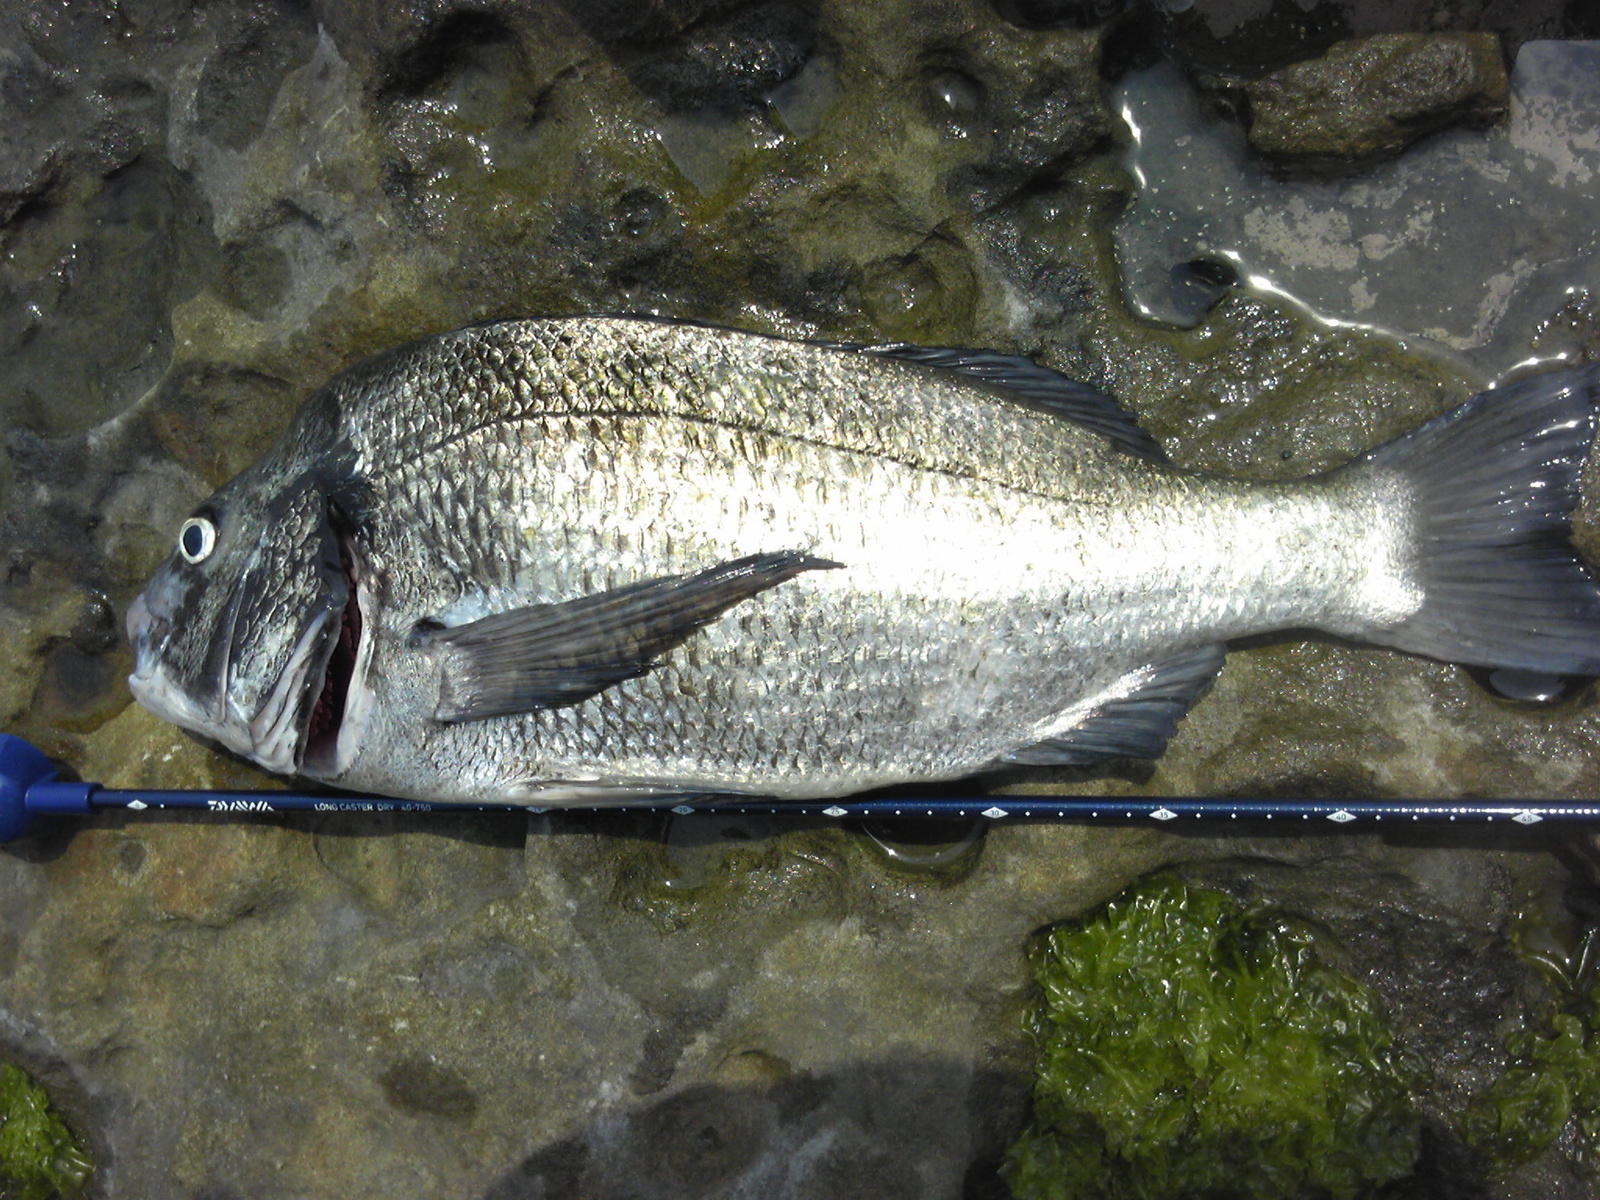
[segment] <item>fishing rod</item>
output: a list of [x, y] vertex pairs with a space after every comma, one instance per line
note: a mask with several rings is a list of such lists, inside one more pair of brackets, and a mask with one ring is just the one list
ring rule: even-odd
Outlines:
[[24, 739], [0, 733], [0, 844], [23, 836], [38, 816], [84, 816], [112, 810], [135, 813], [186, 810], [242, 814], [273, 814], [300, 811], [344, 813], [615, 811], [851, 819], [934, 818], [1116, 822], [1253, 821], [1324, 823], [1343, 828], [1358, 823], [1501, 823], [1528, 826], [1550, 822], [1600, 822], [1600, 801], [1314, 800], [1033, 795], [919, 796], [862, 796], [805, 800], [780, 800], [722, 794], [653, 798], [608, 805], [577, 803], [548, 806], [442, 803], [371, 795], [298, 793], [260, 790], [204, 790], [110, 789], [95, 783], [59, 780], [48, 758]]

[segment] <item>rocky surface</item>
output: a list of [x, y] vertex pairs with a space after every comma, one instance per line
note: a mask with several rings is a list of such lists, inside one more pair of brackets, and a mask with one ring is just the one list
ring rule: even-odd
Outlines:
[[1536, 985], [1505, 943], [1514, 911], [1562, 886], [1563, 873], [1542, 853], [1389, 845], [1367, 836], [1241, 841], [1045, 826], [995, 830], [961, 878], [937, 880], [888, 869], [865, 838], [839, 830], [701, 818], [664, 830], [655, 818], [468, 818], [256, 824], [139, 820], [59, 833], [0, 861], [10, 921], [0, 948], [8, 1042], [87, 1131], [100, 1160], [97, 1195], [190, 1197], [1001, 1196], [992, 1171], [1023, 1117], [1027, 1080], [1019, 1017], [1027, 999], [1021, 950], [1030, 931], [1165, 863], [1188, 863], [1250, 896], [1279, 898], [1334, 929], [1354, 969], [1387, 996], [1400, 1037], [1428, 1066], [1424, 1109], [1443, 1129], [1425, 1176], [1464, 1157], [1447, 1123], [1501, 1062], [1493, 1023]]
[[[1469, 394], [1473, 379], [1376, 331], [1320, 324], [1272, 293], [1222, 286], [1187, 330], [1140, 321], [1121, 302], [1111, 227], [1135, 194], [1101, 73], [1126, 30], [1093, 5], [695, 0], [496, 4], [28, 2], [0, 13], [0, 389], [6, 452], [0, 459], [0, 728], [28, 736], [71, 770], [112, 784], [274, 786], [128, 706], [119, 617], [194, 502], [262, 452], [302, 395], [344, 364], [406, 338], [492, 316], [633, 308], [798, 336], [979, 345], [1027, 354], [1115, 392], [1187, 466], [1290, 476], [1331, 465]], [[0, 851], [0, 1052], [35, 1071], [92, 1140], [102, 1197], [996, 1196], [995, 1162], [1025, 1110], [1026, 936], [1167, 863], [1290, 902], [1329, 926], [1432, 1066], [1425, 1104], [1441, 1130], [1422, 1176], [1437, 1181], [1462, 1157], [1448, 1121], [1498, 1064], [1494, 1023], [1539, 989], [1507, 941], [1518, 909], [1557, 913], [1570, 874], [1542, 840], [1440, 845], [1346, 835], [1240, 841], [1119, 828], [998, 827], [954, 869], [913, 874], [857, 831], [735, 821], [461, 815], [453, 818], [99, 819]], [[1243, 647], [1158, 765], [997, 783], [1106, 792], [1582, 796], [1600, 785], [1596, 716], [1587, 691], [1553, 708], [1506, 704], [1455, 668], [1323, 641]], [[1595, 344], [1594, 310], [1575, 295], [1539, 314], [1562, 347]], [[1558, 1155], [1503, 1194], [1579, 1195]]]
[[[1576, 39], [1600, 37], [1600, 17], [1586, 0], [1521, 0], [1511, 4], [1477, 0], [1348, 0], [1338, 3], [1307, 3], [1302, 0], [1208, 0], [1203, 4], [1180, 0], [1156, 0], [1133, 10], [1146, 15], [1133, 40], [1157, 43], [1169, 58], [1197, 71], [1250, 80], [1289, 65], [1316, 59], [1341, 41], [1389, 34], [1486, 33], [1495, 35], [1513, 58], [1525, 42], [1549, 39]], [[1071, 9], [1079, 6], [1072, 0], [1032, 0], [1039, 8]]]
[[1319, 58], [1287, 66], [1243, 86], [1249, 112], [1248, 137], [1252, 149], [1279, 165], [1301, 169], [1321, 166], [1347, 172], [1366, 161], [1395, 154], [1427, 133], [1456, 124], [1490, 126], [1505, 114], [1510, 89], [1498, 41], [1493, 34], [1388, 34], [1340, 42]]

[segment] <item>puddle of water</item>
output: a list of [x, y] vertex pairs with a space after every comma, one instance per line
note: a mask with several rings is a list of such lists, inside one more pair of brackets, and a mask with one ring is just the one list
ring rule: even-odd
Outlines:
[[788, 131], [799, 139], [809, 137], [820, 129], [824, 119], [842, 97], [844, 90], [834, 66], [826, 56], [819, 54], [810, 58], [801, 70], [767, 95], [767, 99]]
[[989, 823], [987, 818], [967, 820], [904, 818], [883, 820], [866, 820], [860, 823], [859, 831], [886, 862], [902, 871], [952, 880], [963, 876], [976, 864]]
[[1499, 698], [1530, 707], [1551, 707], [1563, 704], [1584, 691], [1595, 680], [1587, 676], [1569, 676], [1515, 669], [1468, 668], [1469, 675], [1484, 689]]
[[721, 870], [725, 851], [730, 843], [751, 842], [773, 833], [770, 822], [727, 814], [695, 814], [668, 817], [660, 839], [666, 850], [666, 866], [660, 884], [671, 891], [692, 892], [712, 881]]
[[762, 116], [704, 110], [685, 114], [660, 114], [657, 119], [656, 135], [679, 172], [704, 195], [715, 196], [726, 186], [742, 160], [763, 149], [771, 149], [782, 137]]
[[1331, 324], [1368, 327], [1419, 343], [1431, 342], [1488, 376], [1527, 362], [1570, 357], [1572, 349], [1545, 335], [1552, 318], [1586, 296], [1600, 295], [1600, 42], [1530, 42], [1516, 57], [1509, 116], [1491, 131], [1446, 131], [1357, 176], [1327, 181], [1277, 180], [1249, 152], [1241, 125], [1216, 113], [1170, 63], [1131, 74], [1119, 86], [1113, 101], [1133, 136], [1127, 164], [1138, 182], [1138, 198], [1117, 226], [1116, 239], [1127, 301], [1150, 320], [1192, 328], [1232, 283], [1289, 299]]

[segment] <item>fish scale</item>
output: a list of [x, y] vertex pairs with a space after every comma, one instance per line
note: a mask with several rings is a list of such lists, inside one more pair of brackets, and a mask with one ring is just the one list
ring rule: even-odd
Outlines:
[[[1157, 753], [1219, 667], [1225, 640], [1304, 625], [1450, 658], [1456, 642], [1499, 663], [1599, 667], [1595, 587], [1572, 559], [1549, 576], [1517, 556], [1565, 521], [1592, 426], [1593, 372], [1571, 372], [1512, 389], [1514, 421], [1485, 397], [1340, 471], [1288, 484], [1214, 478], [1175, 468], [1107, 399], [1024, 361], [979, 353], [813, 345], [682, 323], [595, 317], [494, 323], [420, 341], [360, 364], [312, 397], [273, 453], [207, 502], [217, 547], [206, 563], [169, 562], [130, 615], [139, 699], [193, 729], [217, 694], [258, 702], [296, 679], [322, 697], [349, 678], [344, 715], [322, 743], [275, 721], [269, 746], [226, 724], [206, 731], [276, 770], [292, 769], [350, 788], [437, 800], [601, 801], [662, 792], [724, 790], [804, 798], [963, 775], [1011, 761], [1053, 764]], [[195, 649], [258, 560], [280, 563], [282, 626], [242, 657], [253, 679], [202, 679]], [[1460, 594], [1460, 561], [1492, 574], [1503, 557], [1512, 575], [1484, 592], [1511, 597], [1508, 610]], [[281, 564], [334, 537], [350, 567]], [[1509, 420], [1521, 426], [1500, 475], [1479, 427], [1505, 441]], [[332, 637], [355, 605], [362, 635], [353, 656]], [[1482, 530], [1458, 544], [1447, 525], [1482, 508]], [[1449, 543], [1450, 571], [1434, 572], [1435, 543]], [[1540, 604], [1559, 617], [1529, 632]]]
[[[1131, 474], [1151, 469], [1108, 451], [1101, 440], [1057, 419], [963, 395], [967, 427], [933, 454], [891, 420], [927, 422], [930, 401], [899, 403], [869, 429], [863, 414], [813, 402], [786, 408], [794, 382], [768, 370], [749, 372], [731, 387], [724, 357], [660, 351], [670, 370], [630, 363], [643, 417], [608, 417], [585, 432], [608, 462], [576, 477], [536, 450], [571, 438], [563, 422], [520, 404], [495, 428], [477, 410], [457, 416], [490, 444], [487, 458], [469, 437], [432, 452], [432, 471], [456, 479], [487, 465], [487, 478], [517, 481], [517, 494], [496, 498], [519, 514], [516, 543], [494, 558], [539, 564], [539, 583], [525, 588], [524, 601], [554, 601], [759, 550], [800, 546], [863, 571], [881, 592], [853, 579], [834, 596], [825, 579], [803, 580], [749, 602], [747, 613], [680, 646], [652, 676], [620, 685], [580, 708], [528, 715], [516, 725], [431, 731], [442, 740], [477, 739], [464, 758], [504, 762], [506, 744], [541, 746], [547, 761], [531, 778], [606, 774], [705, 787], [752, 787], [747, 763], [764, 766], [761, 789], [788, 792], [796, 781], [777, 775], [793, 741], [814, 740], [825, 752], [804, 770], [827, 769], [826, 789], [850, 771], [868, 785], [913, 775], [949, 776], [996, 758], [1097, 681], [1108, 683], [1127, 669], [1080, 661], [1048, 600], [1071, 591], [1061, 570], [998, 587], [1004, 598], [984, 605], [972, 593], [993, 578], [964, 568], [967, 556], [1000, 559], [984, 543], [1027, 549], [1069, 530], [1068, 516], [1037, 511], [1040, 494], [1069, 499], [1054, 481], [1018, 469], [1025, 460], [1066, 469], [1092, 457]], [[462, 525], [433, 519], [422, 504], [407, 512], [407, 482], [423, 473], [398, 471], [378, 505], [396, 512], [394, 562], [422, 563]], [[527, 391], [546, 406], [550, 397], [593, 397], [596, 381], [611, 404], [621, 371], [606, 370], [604, 344], [566, 360], [562, 384], [535, 375]], [[923, 531], [919, 577], [880, 578], [872, 566], [893, 553], [873, 529], [892, 519]], [[861, 397], [859, 360], [819, 350], [806, 395]], [[1181, 636], [1131, 637], [1140, 613], [1132, 610], [1109, 631], [1141, 664], [1182, 646]], [[894, 656], [843, 678], [833, 649], [857, 636], [898, 648]], [[720, 705], [685, 702], [676, 680], [724, 672], [736, 685]], [[644, 730], [681, 730], [691, 753], [674, 757], [642, 744]], [[426, 595], [432, 565], [408, 581], [397, 564], [395, 589], [425, 597], [418, 611], [437, 611], [444, 597]], [[983, 714], [987, 734], [951, 745], [953, 710]], [[1033, 440], [997, 461], [976, 451], [982, 417], [990, 417], [992, 444]], [[767, 430], [713, 423], [757, 410], [770, 417]], [[840, 692], [858, 697], [847, 721], [836, 705], [807, 703]], [[648, 332], [680, 342], [687, 330], [667, 326]], [[831, 508], [833, 537], [814, 519]], [[829, 480], [832, 500], [817, 495], [817, 480]], [[487, 588], [511, 582], [490, 575], [476, 581]], [[983, 683], [962, 680], [990, 663]], [[879, 719], [864, 722], [853, 714], [864, 706]], [[696, 385], [695, 366], [714, 380]], [[754, 720], [777, 709], [778, 722]], [[759, 394], [759, 405], [732, 398]], [[933, 594], [940, 604], [909, 602]]]

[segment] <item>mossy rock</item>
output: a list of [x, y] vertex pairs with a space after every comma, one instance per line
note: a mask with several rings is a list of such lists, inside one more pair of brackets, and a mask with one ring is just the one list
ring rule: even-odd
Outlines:
[[1557, 973], [1553, 1011], [1524, 1013], [1521, 1022], [1505, 1037], [1509, 1064], [1493, 1083], [1473, 1096], [1462, 1120], [1462, 1133], [1489, 1173], [1500, 1178], [1541, 1156], [1559, 1141], [1576, 1174], [1591, 1184], [1600, 1179], [1600, 988], [1595, 981], [1596, 948], [1600, 946], [1600, 936], [1591, 933], [1580, 946], [1574, 962]]
[[1347, 168], [1352, 164], [1392, 156], [1422, 136], [1453, 124], [1489, 125], [1504, 115], [1509, 99], [1509, 82], [1496, 36], [1489, 33], [1383, 34], [1338, 43], [1323, 57], [1293, 64], [1243, 86], [1249, 101], [1251, 147], [1280, 165], [1307, 168]]
[[1035, 978], [1044, 995], [1031, 1023], [1038, 1056], [1033, 1122], [1008, 1152], [1004, 1174], [1020, 1200], [1156, 1200], [1226, 1195], [1232, 1200], [1353, 1199], [1411, 1172], [1419, 1154], [1419, 1121], [1410, 1103], [1412, 1071], [1397, 1051], [1367, 989], [1328, 964], [1310, 928], [1270, 909], [1241, 907], [1223, 892], [1159, 880], [1128, 892], [1091, 918], [1051, 930], [1035, 955]]
[[84, 1149], [49, 1102], [45, 1091], [18, 1067], [10, 1064], [0, 1064], [0, 1200], [51, 1200], [52, 1196], [69, 1200], [84, 1195], [93, 1167]]

